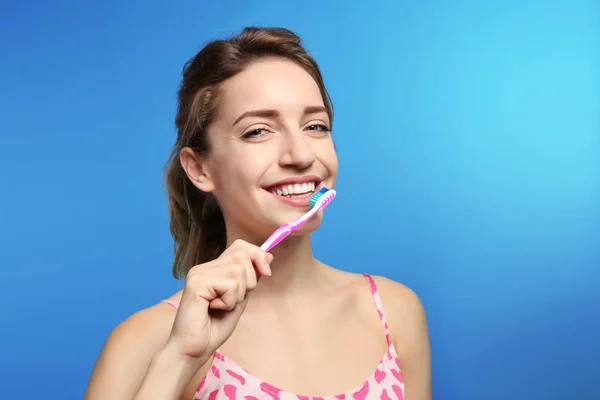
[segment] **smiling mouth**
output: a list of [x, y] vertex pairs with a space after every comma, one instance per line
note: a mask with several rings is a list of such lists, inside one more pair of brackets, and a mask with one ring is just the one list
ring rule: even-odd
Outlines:
[[321, 182], [306, 182], [308, 183], [296, 184], [287, 184], [268, 188], [264, 189], [275, 195], [290, 199], [311, 197], [320, 187]]

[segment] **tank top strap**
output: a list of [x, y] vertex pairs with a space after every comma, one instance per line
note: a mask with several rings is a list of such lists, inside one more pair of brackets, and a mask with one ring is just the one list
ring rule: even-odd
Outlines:
[[168, 300], [164, 300], [160, 301], [160, 303], [164, 303], [169, 305], [177, 309], [178, 309], [178, 304], [172, 301]]
[[390, 332], [388, 324], [386, 320], [382, 302], [378, 292], [377, 286], [373, 278], [368, 274], [363, 274], [366, 279], [370, 283], [371, 291], [379, 316], [381, 322], [384, 328], [386, 339], [388, 346], [390, 346], [392, 342], [391, 341]]

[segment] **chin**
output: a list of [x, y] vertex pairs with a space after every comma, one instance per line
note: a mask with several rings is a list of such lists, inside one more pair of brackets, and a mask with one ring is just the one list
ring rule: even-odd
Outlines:
[[314, 232], [319, 228], [320, 224], [311, 224], [309, 225], [308, 223], [306, 224], [290, 234], [293, 236], [303, 236], [308, 235]]

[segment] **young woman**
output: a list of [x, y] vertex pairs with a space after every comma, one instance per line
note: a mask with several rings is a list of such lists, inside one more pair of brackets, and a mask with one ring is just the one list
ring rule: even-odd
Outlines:
[[184, 290], [128, 318], [112, 331], [97, 361], [86, 394], [86, 400], [157, 399], [389, 399], [430, 400], [430, 355], [425, 314], [418, 298], [409, 288], [385, 278], [354, 274], [335, 269], [315, 259], [311, 250], [310, 234], [321, 224], [322, 211], [268, 253], [258, 247], [278, 226], [290, 222], [311, 209], [306, 204], [316, 187], [335, 187], [338, 164], [331, 133], [332, 107], [318, 67], [294, 33], [284, 29], [246, 28], [240, 35], [208, 44], [184, 68], [176, 120], [178, 135], [168, 166], [167, 176], [172, 234], [177, 245], [173, 268], [176, 277], [186, 277]]

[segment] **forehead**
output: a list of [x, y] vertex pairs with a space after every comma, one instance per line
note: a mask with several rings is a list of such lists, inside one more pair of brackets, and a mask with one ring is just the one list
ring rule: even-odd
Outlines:
[[289, 60], [278, 58], [265, 58], [251, 63], [245, 70], [224, 82], [221, 86], [221, 95], [219, 103], [219, 116], [225, 119], [237, 118], [240, 113], [255, 109], [272, 109], [280, 111], [281, 113], [302, 111], [306, 106], [320, 106], [324, 104], [318, 85], [309, 73], [297, 64]]

